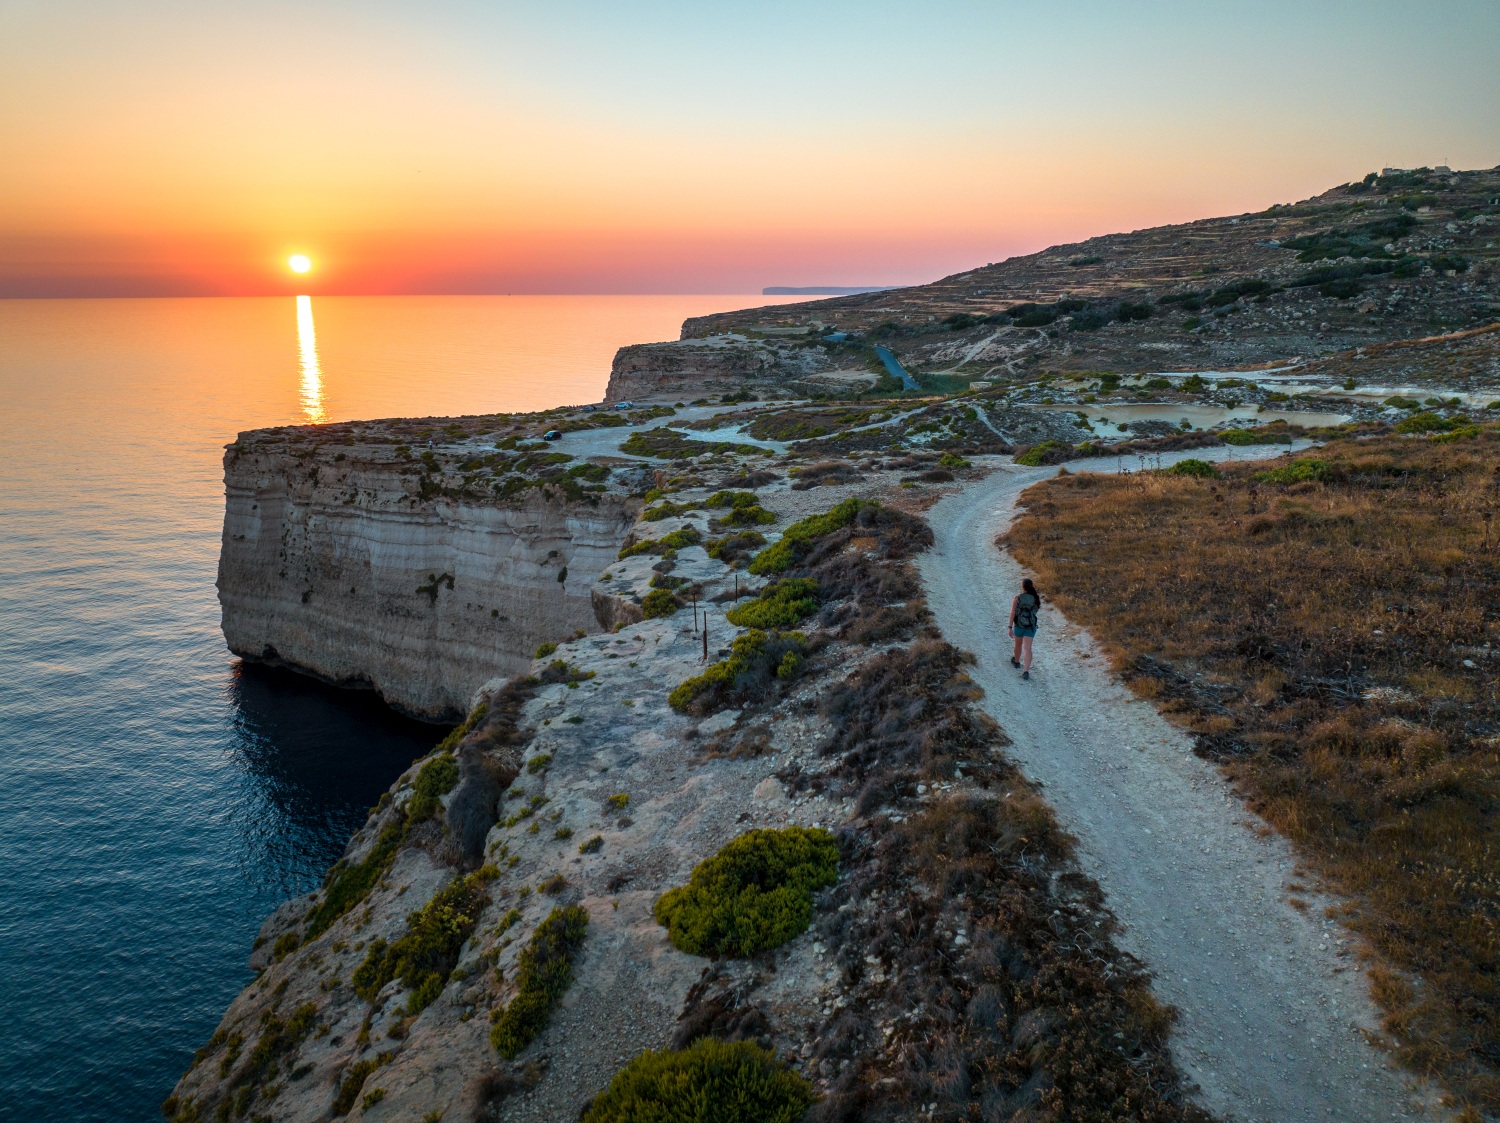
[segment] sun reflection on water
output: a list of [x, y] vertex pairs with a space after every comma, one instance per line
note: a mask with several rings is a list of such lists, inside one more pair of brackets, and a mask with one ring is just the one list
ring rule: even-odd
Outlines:
[[310, 296], [298, 294], [296, 301], [298, 338], [301, 366], [300, 401], [306, 421], [312, 424], [319, 424], [326, 421], [327, 415], [324, 408], [322, 378], [317, 351], [316, 334]]

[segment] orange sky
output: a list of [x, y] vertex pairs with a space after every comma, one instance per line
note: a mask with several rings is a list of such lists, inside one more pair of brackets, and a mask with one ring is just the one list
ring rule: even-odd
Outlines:
[[[1121, 14], [1117, 6], [930, 3], [799, 6], [748, 0], [731, 11], [670, 2], [621, 7], [579, 0], [530, 9], [508, 3], [222, 3], [7, 0], [0, 12], [0, 295], [151, 293], [753, 291], [767, 284], [909, 283], [1087, 235], [1291, 201], [1386, 164], [1488, 166], [1500, 158], [1500, 79], [1487, 56], [1500, 37], [1500, 13], [1493, 4], [1261, 3], [1251, 18], [1168, 1]], [[297, 280], [283, 266], [290, 252], [310, 253], [318, 269]], [[1369, 75], [1402, 72], [1394, 90]]]

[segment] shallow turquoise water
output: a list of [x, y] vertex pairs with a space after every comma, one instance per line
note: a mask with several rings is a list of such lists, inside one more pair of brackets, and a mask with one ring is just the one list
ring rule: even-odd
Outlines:
[[159, 1119], [158, 1105], [250, 974], [244, 962], [261, 919], [285, 897], [312, 889], [382, 790], [443, 731], [400, 718], [369, 696], [335, 691], [293, 674], [242, 666], [223, 648], [214, 585], [222, 513], [221, 448], [240, 429], [302, 420], [524, 409], [600, 398], [616, 345], [672, 337], [684, 316], [757, 302], [755, 298], [703, 297], [316, 298], [299, 320], [292, 300], [0, 301], [0, 1120], [84, 1121]]

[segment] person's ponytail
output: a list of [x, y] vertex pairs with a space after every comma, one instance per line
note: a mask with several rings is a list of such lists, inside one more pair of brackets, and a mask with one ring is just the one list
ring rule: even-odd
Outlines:
[[1035, 596], [1039, 605], [1041, 601], [1040, 595], [1037, 591], [1032, 579], [1028, 578], [1023, 578], [1023, 592]]

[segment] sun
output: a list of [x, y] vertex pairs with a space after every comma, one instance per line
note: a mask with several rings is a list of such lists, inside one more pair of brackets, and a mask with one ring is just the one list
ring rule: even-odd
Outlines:
[[312, 262], [310, 258], [303, 254], [295, 254], [290, 256], [287, 262], [289, 268], [294, 272], [300, 274], [306, 274], [312, 269]]

